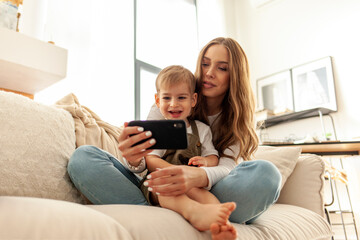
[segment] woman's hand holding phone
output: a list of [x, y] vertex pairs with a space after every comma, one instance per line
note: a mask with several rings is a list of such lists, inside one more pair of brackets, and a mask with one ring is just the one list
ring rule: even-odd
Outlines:
[[[152, 134], [150, 131], [146, 131], [141, 127], [134, 126], [130, 127], [126, 121], [124, 124], [124, 128], [121, 133], [118, 139], [119, 145], [118, 143], [118, 148], [121, 152], [123, 157], [132, 165], [135, 166], [139, 165], [141, 159], [147, 155], [148, 153], [152, 152], [152, 149], [147, 149], [152, 146], [156, 143], [155, 139], [151, 138]], [[133, 145], [145, 139], [149, 139], [146, 141], [138, 145]]]

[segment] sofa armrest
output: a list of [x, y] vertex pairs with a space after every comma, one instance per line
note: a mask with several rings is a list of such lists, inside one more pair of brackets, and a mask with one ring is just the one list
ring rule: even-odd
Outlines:
[[278, 201], [278, 203], [287, 204], [293, 205], [305, 208], [313, 211], [324, 217], [325, 217], [324, 206], [324, 181], [325, 164], [321, 157], [311, 154], [301, 154], [297, 163], [292, 173], [287, 180], [280, 194]]

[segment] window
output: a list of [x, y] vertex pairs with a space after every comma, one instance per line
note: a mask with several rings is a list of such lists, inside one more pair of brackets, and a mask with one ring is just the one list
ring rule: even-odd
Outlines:
[[136, 72], [135, 77], [135, 109], [136, 119], [146, 119], [150, 109], [153, 104], [155, 99], [154, 94], [156, 93], [155, 82], [157, 75], [161, 70], [161, 69], [138, 60], [136, 61], [135, 72]]
[[162, 68], [171, 65], [182, 65], [194, 73], [198, 51], [196, 5], [195, 0], [135, 0], [135, 119], [146, 119], [148, 113], [154, 102], [155, 86], [155, 80], [158, 73]]

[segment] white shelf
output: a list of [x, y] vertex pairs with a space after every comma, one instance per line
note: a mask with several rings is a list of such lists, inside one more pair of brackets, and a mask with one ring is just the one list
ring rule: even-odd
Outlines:
[[67, 50], [49, 43], [35, 39], [18, 32], [1, 27], [0, 28], [0, 88], [12, 90], [26, 93], [33, 94], [42, 90], [60, 80], [66, 77], [67, 63]]

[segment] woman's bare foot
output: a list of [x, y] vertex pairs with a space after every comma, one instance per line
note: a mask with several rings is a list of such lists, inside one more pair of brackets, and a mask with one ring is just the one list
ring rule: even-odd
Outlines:
[[235, 240], [237, 236], [237, 232], [233, 225], [228, 222], [228, 223], [224, 225], [220, 225], [217, 223], [212, 223], [210, 227], [210, 231], [212, 236], [212, 240]]
[[233, 202], [227, 202], [229, 203], [217, 204], [200, 204], [193, 207], [191, 215], [187, 218], [192, 225], [200, 231], [204, 231], [209, 230], [212, 223], [216, 223], [222, 226], [227, 224], [229, 216], [236, 207], [236, 204]]

